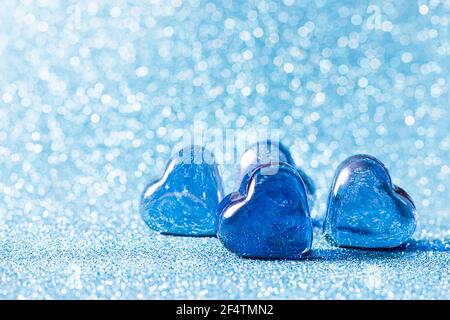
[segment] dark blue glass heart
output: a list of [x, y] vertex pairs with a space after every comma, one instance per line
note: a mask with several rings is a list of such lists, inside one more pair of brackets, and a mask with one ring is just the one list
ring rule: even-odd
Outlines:
[[142, 217], [149, 227], [161, 233], [166, 234], [201, 236], [215, 236], [215, 214], [217, 206], [223, 195], [223, 186], [213, 154], [202, 147], [192, 146], [181, 150], [171, 158], [161, 179], [148, 185], [142, 194], [140, 207]]
[[244, 177], [239, 191], [228, 195], [219, 205], [217, 235], [226, 248], [233, 252], [245, 257], [272, 259], [299, 259], [309, 250], [312, 242], [312, 224], [310, 216], [305, 185], [297, 170], [289, 164], [283, 163], [270, 163], [257, 166], [252, 172]]
[[239, 182], [241, 182], [245, 175], [252, 171], [257, 165], [273, 162], [281, 162], [290, 164], [297, 169], [305, 184], [310, 208], [313, 206], [315, 198], [315, 186], [312, 180], [301, 168], [297, 167], [287, 147], [280, 142], [274, 142], [270, 140], [266, 140], [257, 143], [246, 150], [240, 159], [239, 170]]
[[416, 226], [416, 209], [410, 196], [402, 189], [392, 184], [388, 171], [382, 163], [374, 157], [366, 155], [355, 155], [345, 160], [338, 168], [332, 184], [328, 200], [327, 212], [324, 225], [324, 231], [328, 240], [338, 246], [362, 248], [390, 248], [398, 246], [406, 242], [412, 235]]

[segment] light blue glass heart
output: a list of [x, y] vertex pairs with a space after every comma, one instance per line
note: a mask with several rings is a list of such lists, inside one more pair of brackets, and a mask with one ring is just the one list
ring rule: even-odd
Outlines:
[[312, 227], [305, 185], [297, 170], [289, 164], [283, 163], [273, 163], [256, 166], [251, 173], [245, 176], [238, 191], [229, 195], [219, 204], [217, 235], [225, 247], [241, 256], [248, 257], [271, 259], [299, 259], [310, 249], [312, 241]]
[[161, 179], [148, 185], [145, 189], [141, 198], [141, 214], [144, 220], [149, 227], [161, 233], [166, 234], [198, 236], [215, 236], [215, 214], [217, 206], [223, 195], [222, 181], [213, 154], [202, 147], [192, 146], [183, 149], [176, 153], [169, 162]]
[[361, 248], [389, 248], [396, 247], [406, 242], [412, 235], [416, 226], [416, 209], [410, 196], [402, 189], [392, 184], [388, 171], [380, 161], [370, 155], [355, 155], [345, 160], [338, 168], [332, 184], [328, 200], [328, 204], [324, 227], [326, 238], [334, 244], [339, 246]]
[[252, 171], [257, 165], [273, 162], [282, 162], [290, 164], [297, 169], [305, 184], [310, 208], [313, 206], [315, 199], [315, 193], [316, 189], [313, 181], [301, 168], [296, 165], [288, 148], [280, 142], [274, 142], [270, 140], [261, 141], [248, 148], [241, 157], [239, 165], [239, 182], [241, 182], [245, 175]]

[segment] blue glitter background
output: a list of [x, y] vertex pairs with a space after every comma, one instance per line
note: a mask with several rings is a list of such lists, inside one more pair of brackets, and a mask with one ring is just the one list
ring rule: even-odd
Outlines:
[[[450, 198], [450, 0], [392, 1], [223, 1], [183, 0], [113, 1], [1, 0], [0, 5], [0, 298], [16, 299], [59, 298], [145, 299], [150, 298], [195, 298], [438, 299], [450, 299], [450, 211], [448, 205]], [[421, 221], [412, 241], [402, 250], [380, 251], [345, 250], [328, 246], [317, 229], [310, 258], [304, 261], [269, 261], [242, 259], [227, 251], [216, 239], [161, 236], [146, 227], [138, 212], [139, 195], [147, 181], [161, 174], [174, 146], [195, 121], [214, 128], [244, 130], [280, 130], [282, 142], [289, 146], [296, 162], [316, 181], [318, 198], [312, 213], [318, 220], [324, 216], [327, 195], [336, 165], [353, 153], [370, 153], [389, 167], [394, 183], [404, 187], [414, 199]], [[225, 165], [222, 170], [228, 193], [234, 187], [235, 168]]]

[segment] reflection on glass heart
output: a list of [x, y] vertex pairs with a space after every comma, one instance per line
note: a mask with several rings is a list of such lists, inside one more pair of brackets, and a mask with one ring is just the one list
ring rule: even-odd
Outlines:
[[215, 214], [217, 206], [223, 195], [223, 186], [213, 154], [202, 147], [192, 146], [181, 150], [171, 158], [161, 179], [148, 185], [144, 191], [141, 200], [141, 215], [149, 227], [161, 233], [166, 234], [202, 236], [215, 236]]
[[245, 257], [272, 259], [299, 259], [310, 249], [312, 241], [312, 225], [304, 182], [296, 169], [287, 163], [270, 163], [257, 166], [252, 172], [244, 177], [238, 192], [229, 195], [219, 204], [217, 236], [229, 250]]
[[332, 184], [328, 200], [328, 204], [324, 227], [324, 231], [328, 240], [338, 246], [362, 248], [390, 248], [398, 246], [406, 242], [412, 235], [416, 226], [416, 209], [410, 196], [402, 189], [392, 184], [390, 176], [384, 165], [374, 157], [367, 155], [355, 155], [345, 160], [338, 168]]
[[297, 167], [289, 151], [289, 149], [280, 142], [274, 142], [270, 140], [261, 141], [248, 148], [241, 157], [239, 165], [239, 184], [246, 175], [251, 172], [257, 165], [276, 162], [282, 162], [290, 164], [297, 169], [305, 184], [310, 208], [313, 206], [315, 198], [315, 191], [316, 189], [313, 181], [301, 168]]

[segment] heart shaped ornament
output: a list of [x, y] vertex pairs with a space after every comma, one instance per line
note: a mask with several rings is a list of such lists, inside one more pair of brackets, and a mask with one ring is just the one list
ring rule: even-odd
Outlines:
[[281, 162], [286, 163], [296, 168], [305, 183], [310, 209], [313, 205], [315, 200], [315, 193], [316, 189], [313, 181], [301, 168], [296, 165], [288, 148], [280, 142], [274, 142], [270, 140], [261, 141], [253, 145], [246, 150], [241, 157], [239, 164], [239, 184], [243, 178], [259, 165], [274, 162], [272, 163]]
[[417, 218], [415, 206], [410, 196], [402, 189], [394, 185], [386, 167], [377, 159], [368, 155], [353, 155], [340, 164], [335, 174], [328, 199], [328, 203], [324, 226], [325, 236], [330, 242], [338, 246], [360, 248], [393, 248], [405, 243], [415, 231]]
[[313, 237], [312, 226], [307, 198], [306, 188], [304, 182], [296, 169], [287, 163], [269, 163], [256, 166], [242, 181], [239, 191], [228, 196], [221, 202], [218, 208], [218, 217], [217, 236], [227, 249], [241, 256], [268, 259], [300, 259], [310, 249]]
[[202, 147], [196, 146], [190, 146], [179, 151], [171, 158], [161, 179], [149, 184], [142, 193], [140, 208], [142, 218], [149, 227], [163, 234], [198, 236], [215, 236], [215, 217], [217, 206], [223, 196], [223, 189], [222, 182], [214, 156], [211, 152]]

